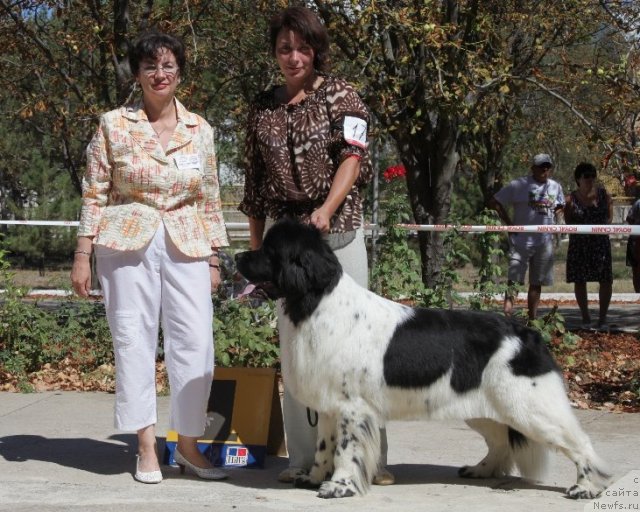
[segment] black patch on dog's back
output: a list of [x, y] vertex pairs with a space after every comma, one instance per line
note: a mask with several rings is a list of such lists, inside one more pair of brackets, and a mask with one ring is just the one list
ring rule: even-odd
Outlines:
[[533, 377], [545, 374], [552, 371], [560, 372], [559, 367], [551, 355], [546, 345], [538, 332], [515, 323], [514, 328], [516, 334], [522, 341], [522, 345], [521, 349], [513, 358], [510, 362], [513, 374], [519, 376]]
[[523, 339], [523, 349], [510, 361], [516, 375], [537, 376], [556, 368], [548, 351], [541, 350], [536, 344], [542, 343], [538, 334], [497, 314], [480, 312], [439, 310], [433, 309], [416, 309], [413, 316], [397, 326], [384, 356], [384, 375], [387, 385], [405, 388], [422, 388], [430, 386], [452, 369], [450, 384], [456, 392], [462, 393], [479, 387], [486, 364], [499, 348], [504, 338], [510, 335]]

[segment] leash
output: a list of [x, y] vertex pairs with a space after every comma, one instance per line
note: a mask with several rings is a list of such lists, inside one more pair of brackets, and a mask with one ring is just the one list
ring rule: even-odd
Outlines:
[[[307, 406], [306, 410], [307, 416], [307, 420], [308, 422], [311, 427], [316, 427], [318, 423], [318, 413], [317, 411], [313, 411], [309, 408]], [[311, 417], [312, 413], [315, 414], [315, 420], [312, 420]]]

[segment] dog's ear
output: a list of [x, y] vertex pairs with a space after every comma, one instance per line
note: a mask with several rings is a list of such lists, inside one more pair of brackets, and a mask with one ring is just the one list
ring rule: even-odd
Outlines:
[[335, 255], [324, 241], [320, 240], [320, 243], [315, 247], [305, 250], [301, 256], [302, 266], [306, 273], [308, 282], [313, 289], [318, 290], [323, 290], [331, 285], [341, 273], [341, 267]]
[[277, 286], [288, 295], [300, 296], [312, 292], [322, 292], [339, 278], [341, 274], [341, 267], [337, 258], [323, 239], [321, 234], [317, 229], [306, 226], [297, 228], [297, 236], [289, 238], [281, 254], [280, 265], [277, 278]]

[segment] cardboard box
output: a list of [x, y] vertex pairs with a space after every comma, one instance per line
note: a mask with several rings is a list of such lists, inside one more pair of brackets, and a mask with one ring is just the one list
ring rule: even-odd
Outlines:
[[[208, 422], [202, 439], [198, 441], [198, 447], [216, 466], [234, 467], [263, 468], [267, 455], [285, 455], [284, 434], [280, 401], [275, 370], [268, 368], [217, 368], [215, 370], [207, 411]], [[177, 431], [168, 431], [163, 462], [170, 465], [174, 464], [173, 455], [177, 442]]]

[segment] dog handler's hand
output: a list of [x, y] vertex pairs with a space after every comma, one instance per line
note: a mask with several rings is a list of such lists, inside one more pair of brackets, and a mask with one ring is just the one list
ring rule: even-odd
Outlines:
[[311, 214], [310, 223], [320, 230], [323, 233], [328, 233], [330, 229], [330, 220], [331, 216], [326, 213], [322, 208], [319, 208]]
[[215, 268], [210, 266], [210, 271], [211, 291], [213, 292], [217, 291], [221, 283], [221, 275], [220, 270], [219, 268]]
[[88, 297], [91, 284], [91, 276], [90, 255], [78, 253], [74, 257], [74, 262], [72, 267], [71, 276], [72, 287], [77, 294], [82, 297]]

